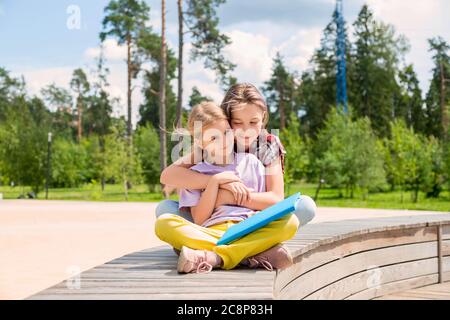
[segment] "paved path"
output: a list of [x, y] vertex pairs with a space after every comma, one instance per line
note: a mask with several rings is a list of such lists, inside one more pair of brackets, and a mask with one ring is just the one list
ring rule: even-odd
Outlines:
[[[25, 200], [1, 200], [0, 208], [0, 299], [23, 299], [50, 286], [54, 285], [76, 274], [129, 253], [164, 244], [156, 238], [153, 231], [154, 221], [153, 213], [157, 203], [130, 203]], [[342, 208], [319, 208], [313, 223], [346, 219], [383, 217], [405, 215], [435, 214], [437, 212]]]

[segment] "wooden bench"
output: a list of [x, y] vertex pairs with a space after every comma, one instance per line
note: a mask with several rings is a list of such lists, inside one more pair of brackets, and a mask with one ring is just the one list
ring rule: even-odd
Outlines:
[[129, 254], [84, 272], [77, 278], [64, 281], [28, 298], [31, 299], [370, 299], [397, 292], [445, 281], [450, 281], [450, 214], [437, 214], [435, 215], [407, 216], [387, 218], [337, 221], [306, 225], [300, 229], [295, 237], [286, 243], [294, 254], [294, 265], [287, 269], [275, 272], [269, 272], [263, 269], [252, 269], [238, 268], [230, 271], [216, 270], [208, 274], [193, 274], [181, 275], [176, 272], [177, 255], [167, 246], [149, 249]]

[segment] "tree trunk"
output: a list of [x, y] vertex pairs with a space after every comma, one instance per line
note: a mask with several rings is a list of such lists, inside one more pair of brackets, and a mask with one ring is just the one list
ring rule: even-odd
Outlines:
[[162, 171], [166, 168], [167, 164], [166, 147], [166, 108], [165, 104], [166, 100], [165, 94], [166, 74], [166, 50], [165, 27], [165, 0], [162, 0], [162, 6], [161, 10], [162, 14], [161, 40], [161, 50], [160, 73], [159, 100], [159, 105], [160, 145], [160, 170]]
[[283, 100], [284, 98], [283, 86], [282, 84], [280, 85], [279, 83], [279, 91], [280, 97], [279, 104], [280, 122], [280, 130], [283, 130], [285, 127], [286, 122], [284, 102]]
[[131, 52], [131, 36], [129, 33], [127, 36], [127, 91], [127, 133], [128, 143], [130, 147], [132, 143], [131, 137], [132, 129], [131, 119], [132, 115], [131, 96], [132, 94], [131, 89], [132, 73]]
[[176, 120], [176, 124], [177, 128], [181, 128], [182, 103], [183, 87], [183, 48], [184, 44], [183, 33], [183, 19], [182, 4], [182, 0], [177, 0], [178, 8], [179, 33], [179, 38], [178, 61], [178, 94], [177, 101]]
[[445, 104], [446, 100], [445, 83], [446, 79], [445, 79], [443, 63], [441, 61], [440, 63], [440, 100], [441, 112], [442, 122], [443, 138], [445, 142], [448, 138], [448, 129], [449, 121], [447, 111], [447, 107]]
[[316, 189], [316, 191], [314, 197], [314, 201], [317, 202], [317, 201], [321, 187], [323, 182], [322, 175], [320, 175], [319, 183]]
[[82, 108], [81, 95], [79, 95], [77, 99], [77, 103], [78, 119], [78, 142], [81, 142], [82, 134]]
[[[100, 151], [102, 155], [102, 159], [105, 159], [105, 143], [103, 135], [100, 135], [99, 138]], [[102, 171], [101, 178], [101, 185], [102, 193], [103, 193], [105, 189], [105, 185], [106, 181], [105, 180], [105, 176], [103, 172]]]

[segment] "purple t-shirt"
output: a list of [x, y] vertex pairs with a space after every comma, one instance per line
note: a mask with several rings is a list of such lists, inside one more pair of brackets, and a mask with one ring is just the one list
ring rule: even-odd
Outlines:
[[[191, 169], [200, 173], [212, 175], [227, 171], [232, 171], [240, 178], [244, 185], [254, 190], [254, 192], [265, 192], [265, 168], [255, 155], [247, 153], [235, 153], [234, 158], [234, 162], [225, 166], [218, 166], [204, 161], [191, 167]], [[254, 210], [243, 207], [227, 205], [223, 205], [215, 209], [212, 214], [202, 225], [204, 227], [215, 225], [227, 221], [241, 221], [249, 217]], [[200, 201], [202, 190], [181, 189], [179, 196], [179, 209], [185, 209], [196, 206]]]

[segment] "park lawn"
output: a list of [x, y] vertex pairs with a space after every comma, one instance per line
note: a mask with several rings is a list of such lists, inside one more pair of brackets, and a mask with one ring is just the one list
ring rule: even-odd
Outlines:
[[[440, 198], [426, 198], [425, 193], [420, 192], [418, 202], [414, 203], [411, 198], [412, 191], [403, 192], [403, 203], [401, 200], [402, 196], [400, 191], [370, 193], [364, 201], [361, 192], [355, 191], [353, 199], [345, 197], [341, 198], [337, 189], [321, 187], [317, 203], [318, 206], [329, 207], [371, 208], [382, 209], [416, 210], [437, 211], [443, 211], [450, 212], [450, 193], [447, 189], [440, 193]], [[289, 189], [289, 195], [297, 191], [312, 197], [315, 195], [317, 185], [305, 183], [291, 185]]]
[[[403, 202], [401, 202], [401, 191], [372, 193], [364, 201], [361, 194], [356, 191], [353, 199], [347, 198], [340, 198], [337, 189], [327, 188], [322, 188], [317, 202], [318, 206], [331, 207], [374, 208], [415, 210], [445, 211], [450, 212], [450, 192], [447, 190], [443, 191], [438, 199], [426, 198], [424, 193], [419, 193], [419, 202], [413, 203], [411, 199], [411, 192], [403, 192]], [[49, 200], [98, 201], [106, 201], [111, 202], [126, 201], [124, 193], [124, 189], [122, 185], [111, 185], [107, 184], [103, 193], [100, 185], [87, 185], [77, 188], [53, 188], [49, 190]], [[128, 193], [128, 201], [139, 202], [152, 202], [161, 201], [163, 198], [161, 194], [157, 192], [150, 192], [147, 185], [143, 184], [134, 186]], [[0, 191], [3, 195], [3, 199], [16, 199], [22, 192], [26, 193], [32, 190], [28, 187], [18, 187], [0, 186]], [[316, 184], [298, 183], [290, 186], [288, 193], [292, 194], [299, 191], [303, 194], [313, 197], [316, 190]], [[38, 195], [38, 199], [45, 199], [45, 192], [42, 191]], [[171, 198], [176, 199], [177, 195], [172, 195]]]

